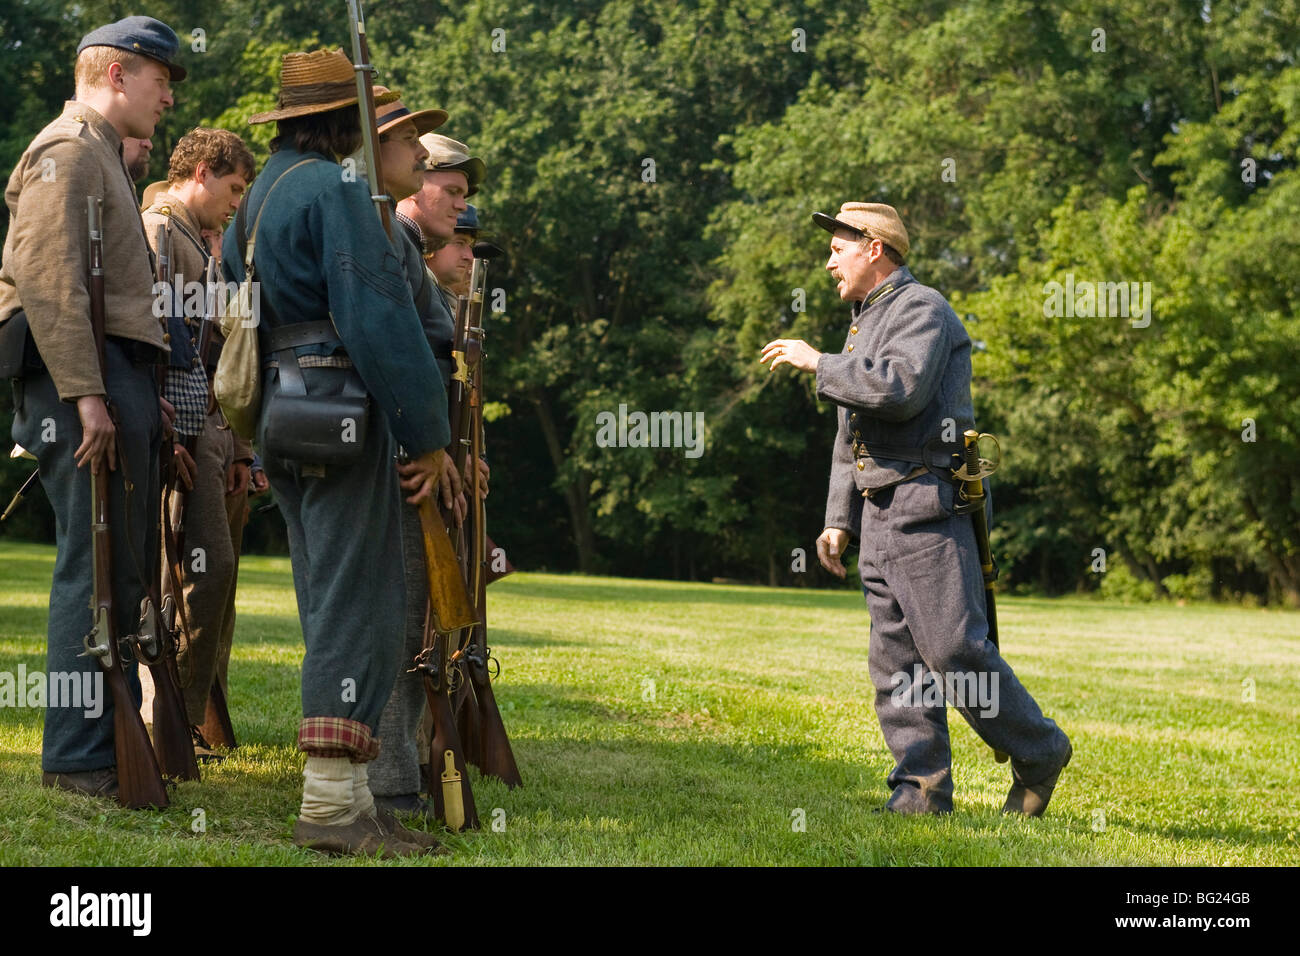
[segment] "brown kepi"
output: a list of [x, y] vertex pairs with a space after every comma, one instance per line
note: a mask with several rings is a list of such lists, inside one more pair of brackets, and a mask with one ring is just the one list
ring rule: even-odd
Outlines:
[[[341, 48], [330, 50], [323, 48], [309, 53], [297, 52], [286, 54], [282, 59], [280, 92], [276, 109], [250, 117], [248, 122], [252, 125], [323, 112], [358, 104], [358, 94], [354, 66]], [[399, 94], [391, 92], [381, 94], [376, 89], [376, 106], [385, 105], [397, 101]]]

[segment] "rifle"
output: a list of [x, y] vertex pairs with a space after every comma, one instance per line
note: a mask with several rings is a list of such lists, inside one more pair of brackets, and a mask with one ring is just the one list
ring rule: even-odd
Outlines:
[[452, 665], [447, 651], [448, 637], [434, 626], [431, 612], [426, 608], [423, 649], [415, 659], [415, 669], [423, 675], [426, 697], [433, 721], [429, 766], [430, 770], [429, 790], [437, 816], [454, 832], [480, 825], [469, 781], [462, 742], [458, 733], [450, 699], [460, 672]]
[[[133, 694], [127, 685], [119, 648], [112, 591], [112, 542], [110, 529], [109, 480], [106, 459], [90, 463], [92, 509], [91, 522], [93, 581], [91, 608], [94, 616], [91, 630], [83, 639], [84, 655], [94, 658], [104, 672], [114, 701], [114, 740], [119, 802], [127, 808], [167, 807], [169, 802], [156, 758]], [[105, 285], [103, 266], [102, 199], [92, 196], [88, 198], [89, 254], [89, 286], [92, 327], [101, 374], [106, 378]], [[116, 428], [116, 412], [106, 394], [106, 405]]]
[[[452, 830], [479, 826], [463, 756], [463, 750], [450, 709], [450, 669], [448, 665], [446, 633], [473, 623], [474, 616], [445, 523], [428, 497], [418, 506], [429, 591], [422, 652], [415, 657], [415, 670], [421, 671], [434, 725], [430, 770], [430, 784], [436, 812]], [[371, 196], [385, 232], [392, 241], [392, 223], [378, 155], [375, 132], [377, 125], [373, 86], [373, 67], [370, 62], [361, 0], [347, 0], [357, 84], [364, 157]], [[434, 786], [433, 775], [440, 774], [441, 786]]]
[[[161, 773], [168, 778], [183, 780], [200, 780], [200, 774], [195, 756], [176, 665], [178, 630], [175, 623], [177, 607], [173, 596], [161, 598], [161, 574], [157, 564], [159, 551], [154, 548], [147, 562], [147, 592], [141, 602], [138, 631], [129, 637], [138, 657], [149, 669], [154, 687], [153, 716], [153, 743]], [[156, 234], [157, 258], [157, 281], [170, 284], [170, 233], [161, 223]], [[166, 441], [160, 451], [159, 466], [160, 487], [164, 496], [171, 473], [171, 441]], [[160, 366], [158, 372], [160, 391], [165, 384], [166, 367]], [[167, 527], [160, 527], [163, 548], [167, 545]], [[163, 507], [155, 511], [154, 521], [161, 523]]]
[[[424, 536], [425, 553], [435, 625], [444, 630], [452, 630], [465, 626], [474, 620], [469, 597], [459, 579], [452, 571], [456, 564], [445, 524], [428, 499], [420, 505], [420, 515]], [[347, 0], [348, 4], [357, 82], [364, 156], [371, 197], [385, 231], [391, 242], [392, 232], [389, 205], [391, 198], [385, 192], [374, 131], [377, 127], [373, 89], [373, 67], [370, 63], [361, 0]]]
[[[207, 699], [204, 719], [199, 729], [203, 737], [209, 744], [234, 749], [237, 745], [224, 691], [221, 687], [219, 678], [215, 678]], [[172, 491], [176, 501], [175, 510], [177, 517], [172, 526], [173, 538], [169, 540], [174, 558], [168, 561], [174, 595], [183, 603], [184, 558], [185, 554], [184, 533], [190, 501], [189, 493], [177, 482], [173, 482]], [[220, 286], [218, 278], [216, 257], [208, 255], [205, 268], [205, 305], [198, 347], [199, 364], [206, 372], [216, 325], [215, 316]], [[198, 436], [182, 435], [182, 444], [192, 460], [196, 460]], [[211, 378], [208, 378], [208, 410], [213, 410], [215, 400]], [[182, 605], [178, 605], [181, 621], [188, 640], [189, 626]], [[164, 514], [171, 515], [171, 506], [164, 506]]]
[[[983, 479], [994, 473], [1000, 463], [1000, 448], [995, 437], [986, 433], [982, 434], [974, 430], [966, 430], [964, 434], [963, 467], [953, 473], [960, 483], [959, 497], [964, 500], [953, 509], [959, 513], [971, 513], [976, 542], [985, 588], [985, 598], [988, 638], [995, 647], [999, 646], [995, 598], [993, 586], [998, 574], [998, 569], [992, 557], [983, 484]], [[990, 439], [998, 450], [997, 458], [991, 460], [980, 458], [979, 441], [985, 438]], [[996, 762], [1007, 762], [1009, 755], [995, 749], [994, 754]]]
[[[210, 744], [233, 750], [238, 746], [235, 736], [224, 689], [219, 676], [214, 676], [207, 703], [204, 720], [199, 731]], [[222, 288], [217, 257], [209, 255], [206, 266], [205, 279], [206, 300], [204, 317], [199, 340], [199, 358], [202, 366], [206, 371], [209, 366], [209, 357], [218, 322], [216, 317]], [[209, 375], [209, 411], [217, 408], [212, 379]]]
[[468, 728], [468, 744], [474, 762], [484, 774], [499, 778], [512, 788], [523, 784], [493, 691], [489, 663], [492, 659], [486, 636], [486, 587], [489, 582], [489, 541], [487, 537], [485, 507], [480, 495], [480, 476], [477, 464], [483, 452], [483, 347], [484, 327], [483, 310], [486, 281], [486, 260], [475, 258], [471, 275], [470, 294], [465, 313], [462, 349], [467, 361], [468, 383], [468, 403], [468, 441], [462, 440], [457, 447], [463, 458], [467, 451], [471, 467], [471, 517], [468, 530], [468, 541], [463, 543], [466, 577], [475, 602], [477, 621], [467, 632], [460, 656], [468, 679], [462, 701], [464, 709], [463, 726]]

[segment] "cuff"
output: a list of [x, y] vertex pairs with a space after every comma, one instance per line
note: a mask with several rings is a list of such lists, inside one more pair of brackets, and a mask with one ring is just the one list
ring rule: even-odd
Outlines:
[[364, 763], [376, 758], [380, 748], [380, 741], [372, 736], [369, 726], [347, 718], [335, 717], [312, 717], [301, 720], [298, 742], [298, 749], [310, 756], [325, 757], [346, 757], [354, 763]]

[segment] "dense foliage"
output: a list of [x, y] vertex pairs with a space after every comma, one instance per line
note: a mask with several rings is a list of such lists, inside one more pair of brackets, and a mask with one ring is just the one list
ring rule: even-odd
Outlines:
[[[443, 132], [469, 142], [488, 164], [481, 214], [510, 259], [489, 277], [506, 306], [489, 324], [493, 533], [518, 566], [801, 584], [828, 580], [791, 557], [820, 531], [832, 417], [803, 379], [757, 366], [757, 348], [779, 334], [838, 349], [846, 314], [823, 270], [827, 239], [808, 214], [854, 198], [896, 204], [913, 235], [912, 271], [948, 296], [976, 339], [976, 409], [982, 427], [1000, 434], [1006, 461], [996, 480], [997, 544], [1008, 585], [1050, 591], [1097, 588], [1120, 595], [1233, 596], [1300, 602], [1300, 377], [1295, 362], [1300, 265], [1295, 154], [1300, 133], [1300, 4], [1114, 0], [926, 2], [885, 0], [855, 9], [833, 2], [580, 0], [562, 5], [494, 0], [457, 4], [377, 0], [366, 7], [379, 81], [402, 90], [408, 106], [442, 105], [452, 116]], [[178, 135], [201, 121], [249, 134], [245, 118], [273, 101], [280, 54], [325, 43], [347, 46], [346, 3], [224, 1], [221, 5], [158, 1], [147, 9], [186, 36], [202, 28], [206, 51], [185, 54], [192, 71], [154, 143], [154, 179]], [[71, 90], [72, 50], [86, 29], [136, 10], [119, 3], [52, 4], [6, 0], [0, 7], [0, 59], [11, 80], [0, 93], [0, 165], [7, 170]], [[703, 412], [707, 441], [699, 458], [676, 448], [601, 447], [596, 417], [627, 410]], [[1051, 308], [1049, 290], [1068, 281], [1149, 289], [1150, 318]], [[273, 512], [256, 517], [250, 543], [274, 550], [283, 538]], [[16, 518], [17, 533], [50, 535], [49, 519], [35, 506]], [[10, 465], [0, 481], [5, 501], [24, 475]], [[271, 130], [251, 134], [261, 159]]]

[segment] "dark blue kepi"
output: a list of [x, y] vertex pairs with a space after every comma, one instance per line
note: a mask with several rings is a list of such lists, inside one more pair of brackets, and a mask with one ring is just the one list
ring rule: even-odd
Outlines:
[[109, 46], [148, 57], [168, 66], [171, 81], [179, 81], [185, 79], [188, 70], [174, 62], [179, 50], [179, 40], [175, 32], [164, 23], [154, 18], [145, 16], [129, 16], [111, 24], [93, 30], [82, 39], [77, 49], [78, 56], [85, 48], [93, 46]]

